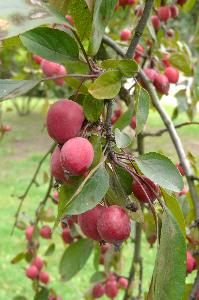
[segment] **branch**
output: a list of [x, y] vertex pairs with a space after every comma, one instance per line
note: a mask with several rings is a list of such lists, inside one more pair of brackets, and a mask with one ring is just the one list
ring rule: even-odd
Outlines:
[[60, 75], [54, 76], [43, 78], [40, 80], [40, 82], [50, 80], [54, 80], [67, 77], [79, 78], [88, 79], [96, 78], [100, 75], [98, 74], [99, 75], [95, 74], [79, 74], [73, 73], [75, 74], [70, 74]]
[[50, 148], [45, 154], [39, 162], [34, 174], [30, 182], [25, 191], [22, 195], [18, 197], [20, 200], [20, 202], [17, 211], [15, 215], [15, 221], [13, 225], [12, 231], [11, 232], [11, 236], [14, 232], [14, 230], [17, 224], [20, 212], [24, 201], [30, 190], [32, 186], [32, 185], [36, 183], [36, 179], [39, 172], [41, 168], [41, 167], [45, 160], [52, 152], [55, 146], [55, 144], [53, 144]]
[[111, 121], [113, 106], [113, 100], [106, 100], [108, 101], [107, 105], [107, 109], [105, 125], [106, 132], [107, 148], [108, 153], [111, 149], [110, 150], [110, 145], [112, 137], [112, 126]]
[[[164, 133], [168, 132], [168, 128], [164, 128], [159, 130], [158, 131], [153, 133], [149, 132], [145, 132], [143, 133], [143, 137], [152, 136], [150, 137], [155, 137], [163, 135]], [[190, 125], [199, 125], [199, 122], [183, 122], [185, 123], [181, 123], [173, 126], [177, 129], [182, 128], [182, 127]]]
[[146, 0], [146, 1], [143, 13], [135, 29], [135, 32], [130, 44], [127, 51], [125, 56], [128, 58], [132, 58], [135, 52], [137, 44], [139, 43], [140, 38], [142, 35], [145, 28], [153, 6], [154, 0]]

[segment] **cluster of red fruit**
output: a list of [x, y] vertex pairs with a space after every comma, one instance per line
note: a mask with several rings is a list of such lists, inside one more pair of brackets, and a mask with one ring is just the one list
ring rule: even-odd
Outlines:
[[[33, 59], [36, 63], [40, 65], [43, 72], [47, 77], [59, 76], [63, 76], [63, 77], [67, 75], [67, 72], [64, 66], [48, 60], [44, 59], [41, 57], [37, 55], [33, 55]], [[64, 82], [64, 78], [58, 78], [54, 80], [54, 81], [56, 85], [63, 86], [65, 81]]]
[[126, 289], [128, 286], [128, 280], [124, 277], [118, 277], [111, 273], [110, 273], [106, 281], [101, 283], [102, 282], [97, 283], [92, 287], [91, 294], [94, 299], [96, 299], [101, 297], [104, 295], [105, 295], [110, 298], [113, 299], [118, 295], [119, 291], [119, 289]]

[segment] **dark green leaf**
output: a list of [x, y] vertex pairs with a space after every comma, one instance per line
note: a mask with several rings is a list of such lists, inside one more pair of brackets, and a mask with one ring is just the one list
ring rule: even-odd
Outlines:
[[185, 283], [186, 271], [186, 247], [185, 240], [181, 231], [176, 221], [172, 215], [168, 209], [163, 213], [162, 222], [160, 244], [157, 255], [156, 262], [155, 272], [154, 277], [155, 281], [154, 288], [154, 296], [153, 300], [181, 300], [183, 295]]
[[91, 169], [95, 167], [99, 164], [102, 157], [102, 150], [101, 137], [98, 135], [94, 135], [94, 134], [90, 137], [90, 141], [93, 146], [94, 152], [94, 158], [93, 162], [91, 166]]
[[45, 27], [39, 27], [27, 32], [20, 36], [22, 42], [25, 47], [30, 51], [38, 55], [39, 55], [48, 60], [53, 61], [60, 63], [67, 61], [75, 61], [79, 60], [79, 51], [76, 42], [70, 35], [63, 31], [56, 29], [49, 28]]
[[120, 72], [115, 70], [111, 70], [113, 71], [108, 71], [99, 76], [94, 82], [89, 85], [88, 90], [89, 92], [94, 98], [99, 99], [111, 99], [116, 96], [119, 92], [121, 87], [121, 80], [122, 76]]
[[100, 254], [100, 248], [99, 244], [96, 244], [94, 249], [93, 264], [94, 267], [97, 272], [99, 269]]
[[137, 102], [135, 107], [136, 113], [136, 132], [137, 134], [141, 132], [142, 131], [144, 126], [146, 123], [148, 117], [150, 105], [149, 100], [149, 95], [146, 90], [145, 90], [141, 88], [139, 96], [137, 99]]
[[0, 18], [1, 22], [0, 31], [0, 39], [6, 39], [10, 37], [16, 36], [26, 31], [41, 25], [46, 24], [58, 23], [58, 19], [43, 5], [42, 1], [35, 1], [13, 0], [8, 1], [0, 1]]
[[44, 256], [50, 256], [54, 253], [55, 249], [55, 244], [53, 243], [51, 244], [50, 244], [48, 248], [46, 250], [44, 254]]
[[89, 257], [90, 256], [93, 249], [93, 241], [88, 239], [81, 239], [76, 242], [70, 245], [65, 251], [61, 259], [59, 267], [59, 272], [63, 280], [69, 280], [74, 276], [83, 268]]
[[98, 271], [96, 272], [91, 276], [90, 281], [92, 283], [100, 282], [105, 280], [106, 278], [106, 277], [105, 273], [101, 271]]
[[185, 53], [174, 53], [170, 55], [169, 60], [173, 66], [177, 68], [177, 69], [181, 71], [187, 76], [192, 76], [193, 72], [192, 69], [192, 65], [189, 56]]
[[49, 0], [49, 2], [58, 12], [64, 14], [62, 15], [66, 15], [68, 9], [68, 5], [70, 2], [70, 0]]
[[24, 296], [18, 295], [19, 296], [15, 296], [14, 298], [11, 299], [14, 300], [26, 300], [28, 299]]
[[113, 14], [115, 6], [117, 2], [117, 0], [108, 0], [110, 1], [104, 0], [96, 0], [95, 3], [93, 17], [92, 28], [92, 32], [89, 47], [89, 51], [88, 51], [91, 56], [95, 55], [99, 49], [104, 32], [107, 25]]
[[129, 145], [131, 144], [131, 140], [129, 136], [125, 133], [124, 133], [117, 128], [115, 130], [115, 138], [116, 144], [118, 148], [125, 148]]
[[48, 299], [49, 295], [49, 290], [47, 288], [43, 287], [42, 287], [40, 291], [36, 293], [35, 298], [34, 296], [34, 300], [48, 300], [49, 298]]
[[69, 215], [79, 214], [84, 212], [95, 207], [103, 198], [108, 190], [109, 186], [109, 177], [107, 173], [105, 168], [101, 166], [87, 181], [80, 192], [77, 197], [75, 197], [73, 201], [68, 205], [66, 209], [66, 213]]
[[183, 187], [183, 182], [182, 177], [179, 173], [176, 167], [169, 158], [161, 154], [153, 152], [152, 152], [145, 154], [135, 159], [138, 166], [143, 174], [145, 175], [157, 184], [167, 189], [177, 192], [181, 191]]
[[196, 0], [190, 0], [186, 1], [182, 8], [184, 12], [189, 13], [193, 8], [196, 3]]
[[119, 128], [121, 130], [123, 129], [130, 124], [132, 118], [134, 113], [134, 108], [132, 104], [130, 104], [127, 111], [121, 115], [121, 116], [118, 120], [114, 125], [113, 128]]
[[83, 107], [85, 115], [87, 120], [91, 122], [96, 122], [99, 118], [102, 112], [104, 107], [104, 103], [95, 99], [90, 95], [86, 95], [83, 102]]
[[131, 59], [124, 59], [120, 60], [108, 59], [109, 60], [104, 60], [101, 65], [102, 68], [107, 69], [117, 69], [124, 75], [122, 76], [128, 77], [132, 77], [137, 72], [138, 68], [138, 67], [135, 61]]
[[15, 264], [19, 262], [25, 258], [25, 253], [23, 252], [21, 252], [17, 254], [11, 261], [12, 264]]
[[14, 98], [18, 96], [20, 96], [26, 93], [34, 87], [41, 81], [37, 80], [16, 80], [4, 79], [0, 79], [0, 98], [1, 102], [3, 100]]

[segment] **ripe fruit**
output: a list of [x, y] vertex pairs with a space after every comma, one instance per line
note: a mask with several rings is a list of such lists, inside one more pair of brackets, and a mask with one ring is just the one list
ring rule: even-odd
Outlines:
[[154, 234], [150, 235], [148, 238], [147, 236], [147, 240], [151, 246], [156, 242], [157, 238], [156, 234]]
[[172, 5], [170, 6], [171, 18], [176, 18], [178, 16], [179, 12], [178, 7], [176, 5]]
[[33, 53], [32, 57], [36, 64], [40, 65], [43, 59], [41, 56], [35, 55]]
[[136, 120], [136, 116], [133, 116], [131, 120], [130, 127], [131, 125], [131, 128], [135, 130], [136, 128], [137, 121]]
[[63, 241], [67, 244], [69, 244], [73, 242], [73, 238], [71, 234], [70, 228], [67, 228], [67, 227], [63, 229], [62, 233], [62, 237]]
[[187, 251], [186, 256], [187, 256], [186, 267], [187, 273], [191, 273], [194, 269], [196, 265], [196, 261], [195, 259], [192, 255], [190, 251]]
[[131, 226], [129, 217], [125, 210], [119, 206], [115, 205], [112, 205], [112, 206], [104, 208], [99, 217], [97, 221], [97, 229], [102, 240], [112, 243], [126, 240], [130, 235], [131, 231]]
[[52, 234], [52, 230], [51, 229], [48, 225], [43, 225], [45, 226], [42, 226], [40, 230], [40, 234], [43, 238], [48, 239], [50, 239]]
[[154, 85], [158, 91], [159, 92], [162, 94], [168, 94], [169, 88], [170, 88], [170, 84], [167, 77], [165, 75], [161, 74], [157, 74], [154, 81]]
[[143, 52], [144, 54], [144, 49], [139, 43], [136, 47], [136, 49], [134, 57], [135, 60], [138, 64], [141, 63], [142, 57]]
[[169, 67], [171, 65], [168, 59], [169, 59], [169, 54], [164, 54], [162, 61], [162, 62], [165, 67]]
[[184, 169], [180, 163], [176, 163], [176, 166], [181, 175], [184, 176], [185, 174], [185, 173]]
[[167, 67], [164, 74], [165, 74], [165, 75], [168, 79], [170, 83], [177, 83], [179, 79], [179, 72], [176, 68], [172, 67]]
[[46, 272], [43, 271], [39, 273], [39, 279], [42, 283], [47, 284], [48, 284], [49, 280], [50, 280], [49, 276], [50, 275]]
[[185, 4], [187, 1], [188, 0], [177, 0], [177, 4], [181, 5], [181, 6]]
[[32, 265], [33, 266], [29, 266], [26, 270], [26, 276], [31, 279], [36, 279], [39, 273], [39, 272], [36, 266]]
[[[142, 202], [148, 203], [149, 202], [148, 199], [149, 198], [152, 203], [156, 198], [156, 197], [152, 191], [149, 188], [146, 184], [139, 179], [140, 180], [136, 181], [134, 180], [132, 184], [132, 189], [133, 193], [137, 199], [141, 201]], [[157, 193], [159, 193], [159, 189], [157, 185], [155, 183], [145, 176], [142, 176], [142, 177], [152, 189], [153, 190]], [[148, 194], [148, 198], [147, 196]]]
[[92, 144], [86, 139], [81, 137], [74, 137], [76, 138], [72, 138], [65, 143], [61, 150], [61, 160], [63, 168], [65, 169], [73, 175], [78, 175], [82, 174], [88, 170], [92, 163], [94, 156], [94, 152]]
[[123, 41], [128, 41], [131, 37], [131, 31], [128, 29], [127, 28], [123, 29], [120, 33], [120, 39]]
[[171, 14], [170, 7], [168, 6], [163, 6], [159, 8], [157, 14], [158, 12], [159, 19], [162, 21], [167, 22], [170, 17], [171, 19]]
[[127, 0], [127, 4], [130, 5], [136, 4], [134, 3], [137, 1], [134, 0]]
[[97, 221], [99, 218], [102, 212], [105, 208], [103, 206], [99, 205], [96, 206], [96, 207], [86, 212], [79, 215], [78, 218], [78, 223], [83, 233], [88, 237], [94, 240], [98, 241], [102, 240], [102, 239], [98, 232], [97, 227]]
[[30, 241], [32, 238], [32, 237], [34, 230], [34, 226], [28, 226], [25, 231], [26, 240]]
[[144, 71], [145, 74], [151, 82], [154, 82], [155, 78], [157, 74], [157, 73], [154, 69], [150, 68], [145, 68]]
[[[54, 62], [43, 59], [41, 63], [41, 68], [45, 75], [49, 77], [56, 75], [66, 75], [66, 71], [65, 69], [64, 66], [61, 65]], [[65, 73], [63, 71], [65, 70]]]
[[49, 136], [60, 144], [63, 144], [68, 140], [78, 135], [81, 129], [84, 119], [84, 115], [82, 107], [74, 101], [66, 99], [62, 99], [54, 103], [49, 109], [47, 116], [47, 128]]
[[38, 256], [32, 261], [32, 265], [37, 266], [35, 267], [39, 270], [41, 270], [44, 264], [43, 260], [39, 257]]
[[161, 25], [160, 18], [159, 20], [158, 16], [154, 15], [152, 16], [151, 17], [151, 21], [153, 26], [156, 31], [158, 31], [160, 29]]
[[116, 297], [118, 293], [118, 291], [117, 282], [113, 280], [111, 281], [107, 281], [106, 285], [105, 286], [105, 293], [110, 299], [111, 297], [111, 299]]
[[118, 281], [118, 287], [120, 288], [124, 288], [125, 290], [128, 286], [128, 280], [126, 278], [122, 277], [120, 277]]
[[69, 23], [73, 26], [75, 25], [73, 18], [69, 15], [66, 15], [65, 17]]
[[92, 294], [93, 298], [99, 298], [103, 296], [105, 292], [105, 290], [104, 286], [100, 283], [96, 283], [93, 287], [92, 290]]
[[[60, 65], [58, 73], [54, 74], [57, 75], [64, 76], [68, 73], [67, 72], [64, 66]], [[55, 79], [54, 81], [57, 85], [62, 86], [63, 86], [65, 82], [64, 78], [57, 78], [59, 79]]]
[[56, 178], [56, 179], [61, 181], [65, 181], [66, 179], [64, 175], [64, 171], [61, 164], [61, 158], [60, 160], [61, 156], [60, 158], [61, 153], [60, 148], [57, 146], [54, 150], [52, 154], [51, 161], [51, 172], [52, 176]]

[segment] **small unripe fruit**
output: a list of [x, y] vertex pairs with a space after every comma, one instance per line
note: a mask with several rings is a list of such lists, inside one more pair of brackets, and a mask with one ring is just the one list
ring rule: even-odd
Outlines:
[[168, 94], [170, 86], [170, 84], [167, 77], [165, 75], [161, 74], [157, 74], [154, 81], [154, 86], [156, 87], [157, 91], [161, 93], [162, 94]]
[[127, 29], [123, 29], [120, 33], [120, 39], [123, 41], [128, 41], [131, 37], [131, 31], [130, 30], [126, 28]]
[[32, 265], [33, 266], [29, 266], [26, 270], [26, 276], [31, 279], [36, 279], [39, 273], [39, 272], [36, 266]]
[[172, 38], [174, 35], [174, 30], [171, 28], [167, 30], [166, 33], [167, 36]]
[[168, 6], [163, 6], [159, 8], [158, 11], [158, 15], [160, 20], [166, 22], [167, 22], [170, 17], [171, 19], [171, 14], [170, 7]]
[[145, 67], [144, 72], [148, 79], [152, 82], [154, 82], [155, 78], [157, 74], [157, 73], [154, 69], [150, 68], [146, 68]]
[[61, 152], [59, 147], [57, 145], [52, 154], [51, 161], [51, 172], [52, 176], [56, 178], [57, 180], [64, 181], [66, 180], [64, 175], [64, 171], [61, 164]]
[[42, 57], [37, 55], [33, 55], [32, 57], [36, 64], [40, 65], [43, 59]]
[[181, 6], [185, 4], [187, 1], [188, 0], [177, 0], [177, 4], [181, 5]]
[[135, 130], [136, 128], [137, 123], [136, 118], [136, 116], [133, 116], [131, 120], [130, 127], [131, 125], [131, 128]]
[[39, 257], [38, 256], [32, 261], [32, 265], [36, 266], [38, 270], [41, 270], [43, 268], [44, 264], [43, 260]]
[[105, 288], [101, 283], [97, 283], [93, 286], [92, 290], [92, 294], [93, 298], [96, 298], [94, 299], [102, 297], [105, 293]]
[[42, 283], [47, 284], [49, 283], [50, 277], [49, 279], [49, 274], [46, 272], [43, 271], [39, 273], [39, 279]]
[[178, 7], [176, 5], [172, 5], [170, 6], [171, 18], [176, 18], [178, 16], [179, 12]]
[[120, 277], [118, 281], [118, 287], [121, 288], [126, 289], [128, 286], [128, 280], [126, 278], [122, 277]]
[[191, 273], [194, 269], [196, 265], [196, 261], [195, 259], [192, 255], [190, 251], [187, 251], [186, 256], [187, 256], [186, 267], [187, 273]]
[[45, 226], [42, 226], [40, 230], [40, 234], [43, 238], [48, 239], [50, 239], [52, 234], [52, 230], [51, 229], [48, 225], [43, 225]]
[[185, 174], [185, 173], [184, 169], [180, 163], [177, 163], [176, 166], [181, 175], [184, 176]]
[[31, 241], [34, 230], [34, 226], [28, 226], [25, 231], [26, 240]]
[[167, 67], [164, 74], [165, 74], [165, 75], [168, 79], [170, 83], [177, 83], [179, 79], [179, 72], [176, 68], [172, 67]]
[[78, 135], [81, 129], [84, 119], [84, 115], [82, 107], [74, 101], [66, 99], [64, 99], [56, 102], [50, 107], [47, 116], [47, 128], [49, 136], [60, 144], [63, 144], [68, 140]]
[[97, 221], [99, 218], [102, 212], [105, 208], [103, 206], [99, 205], [96, 206], [96, 207], [78, 216], [78, 223], [83, 233], [88, 237], [94, 240], [98, 241], [102, 240], [102, 239], [98, 232], [97, 227]]
[[69, 244], [73, 242], [73, 238], [71, 234], [70, 228], [64, 228], [62, 232], [62, 237], [63, 241], [67, 244]]
[[[142, 202], [148, 203], [150, 198], [150, 201], [153, 202], [156, 198], [155, 194], [152, 191], [153, 189], [156, 194], [160, 193], [159, 192], [159, 189], [157, 185], [155, 183], [145, 176], [142, 176], [145, 182], [141, 181], [142, 180], [136, 181], [134, 180], [132, 184], [132, 190], [135, 197]], [[152, 190], [144, 183], [146, 182], [152, 189]], [[147, 196], [148, 194], [148, 198]]]
[[82, 174], [86, 172], [92, 164], [94, 156], [94, 152], [92, 144], [86, 139], [81, 137], [76, 137], [67, 141], [64, 145], [61, 150], [61, 160], [63, 168], [68, 171], [71, 175], [77, 176]]
[[115, 205], [112, 205], [112, 206], [104, 208], [97, 221], [97, 229], [102, 240], [106, 241], [110, 243], [121, 242], [125, 240], [130, 236], [131, 230], [131, 226], [129, 217], [125, 210], [119, 206]]
[[112, 299], [116, 297], [117, 296], [119, 291], [117, 286], [117, 282], [115, 281], [108, 281], [105, 286], [105, 293], [108, 297]]
[[153, 26], [156, 31], [158, 31], [160, 29], [161, 25], [160, 18], [159, 20], [158, 16], [154, 15], [152, 16], [151, 17], [151, 21]]

